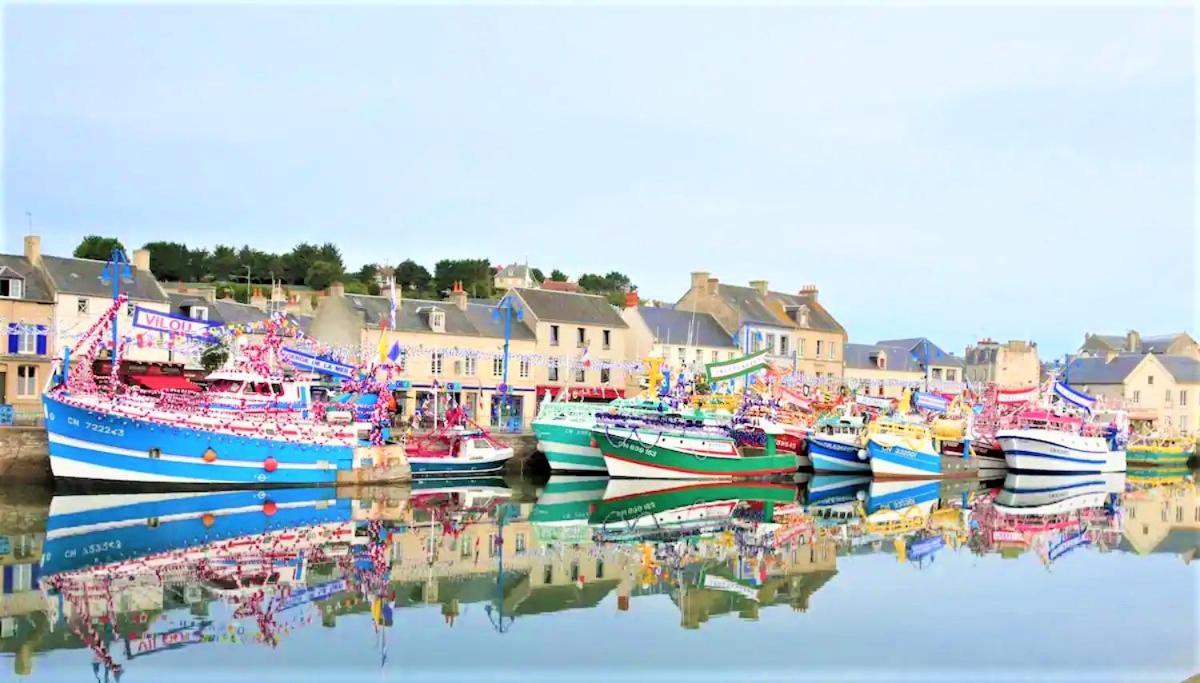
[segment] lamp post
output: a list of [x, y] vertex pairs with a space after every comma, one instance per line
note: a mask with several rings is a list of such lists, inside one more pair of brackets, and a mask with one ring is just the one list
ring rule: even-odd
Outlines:
[[516, 619], [511, 615], [504, 615], [503, 610], [504, 592], [503, 594], [504, 579], [503, 556], [504, 551], [503, 536], [504, 523], [512, 512], [511, 503], [506, 502], [499, 506], [497, 518], [498, 531], [495, 541], [498, 547], [497, 557], [498, 561], [496, 609], [490, 604], [485, 605], [485, 613], [497, 632], [504, 634]]
[[[133, 282], [132, 269], [123, 249], [119, 247], [114, 247], [111, 252], [109, 260], [101, 271], [100, 279], [102, 283], [111, 284], [113, 301], [117, 301], [120, 295], [120, 285], [122, 281], [129, 283]], [[118, 327], [120, 311], [116, 311], [111, 322], [112, 332], [112, 341], [113, 345], [111, 358], [115, 361], [118, 348]]]
[[505, 296], [493, 312], [493, 318], [499, 320], [502, 316], [504, 324], [504, 341], [502, 363], [502, 382], [499, 388], [502, 397], [501, 410], [501, 421], [506, 424], [511, 412], [511, 392], [508, 382], [508, 375], [513, 318], [519, 321], [523, 321], [523, 309], [513, 301], [513, 297]]

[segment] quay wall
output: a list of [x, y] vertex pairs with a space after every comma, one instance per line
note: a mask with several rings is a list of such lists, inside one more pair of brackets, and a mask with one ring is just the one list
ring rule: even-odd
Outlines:
[[47, 432], [44, 427], [36, 426], [0, 426], [0, 484], [49, 484], [52, 480], [49, 457]]

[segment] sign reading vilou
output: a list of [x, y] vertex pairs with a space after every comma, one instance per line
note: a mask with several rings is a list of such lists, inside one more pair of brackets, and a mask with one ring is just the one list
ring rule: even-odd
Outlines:
[[705, 365], [708, 382], [727, 380], [751, 374], [766, 368], [766, 350], [758, 352], [730, 360], [710, 363]]

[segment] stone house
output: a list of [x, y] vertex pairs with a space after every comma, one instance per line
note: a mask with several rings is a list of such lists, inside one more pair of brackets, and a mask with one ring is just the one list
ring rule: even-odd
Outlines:
[[1038, 385], [1040, 375], [1040, 362], [1036, 343], [1031, 341], [1011, 340], [1005, 343], [1001, 343], [988, 339], [982, 339], [977, 344], [967, 347], [964, 356], [964, 376], [967, 381], [982, 383], [992, 383], [1005, 388], [1020, 388]]

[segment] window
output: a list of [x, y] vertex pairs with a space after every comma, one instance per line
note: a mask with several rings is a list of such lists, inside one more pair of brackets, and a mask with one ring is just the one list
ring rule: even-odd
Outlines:
[[81, 297], [77, 299], [77, 312], [81, 314], [87, 314], [89, 309], [89, 301], [85, 298]]
[[816, 358], [820, 360], [822, 353], [822, 344], [823, 344], [822, 340], [816, 340]]
[[602, 330], [602, 348], [606, 350], [611, 349], [611, 330]]
[[1170, 405], [1172, 401], [1172, 392], [1168, 389], [1165, 393], [1164, 401], [1166, 405]]
[[1153, 385], [1154, 383], [1154, 376], [1150, 374], [1147, 378], [1147, 385]]
[[726, 354], [726, 360], [732, 360], [734, 357], [734, 352], [732, 351], [727, 351]]
[[575, 370], [575, 377], [574, 381], [578, 383], [584, 383], [586, 380], [586, 372], [584, 368], [580, 367]]
[[429, 323], [432, 331], [441, 333], [445, 331], [445, 312], [435, 309], [429, 313]]
[[1140, 403], [1140, 390], [1134, 390], [1132, 393], [1132, 400], [1135, 404]]
[[551, 584], [553, 580], [553, 565], [549, 562], [544, 566], [543, 573], [543, 584]]
[[604, 579], [604, 567], [605, 569], [604, 561], [602, 557], [598, 557], [596, 561], [595, 578], [598, 579]]
[[36, 353], [37, 329], [36, 325], [29, 325], [23, 324], [18, 326], [18, 353], [27, 355]]
[[585, 346], [586, 340], [585, 336], [586, 332], [585, 328], [579, 327], [577, 330], [577, 347], [581, 348]]
[[573, 582], [578, 582], [580, 575], [580, 564], [578, 560], [572, 560], [570, 567], [570, 580]]
[[1182, 505], [1176, 506], [1176, 522], [1182, 523], [1183, 519], [1183, 509]]
[[932, 379], [937, 380], [942, 380], [942, 368], [934, 368], [931, 373]]
[[789, 337], [786, 335], [780, 335], [780, 346], [779, 351], [780, 355], [789, 355]]
[[209, 319], [208, 308], [205, 306], [192, 306], [190, 310], [190, 317], [194, 319], [207, 321]]
[[956, 381], [956, 369], [946, 369], [946, 380], [951, 381]]
[[443, 357], [442, 352], [438, 351], [431, 354], [431, 373], [434, 375], [439, 375], [442, 373], [443, 363]]
[[515, 550], [518, 554], [526, 552], [526, 537], [525, 533], [517, 533], [515, 541]]
[[834, 360], [836, 353], [836, 342], [829, 342], [827, 345], [827, 353], [828, 351], [827, 360]]
[[559, 369], [555, 360], [551, 360], [547, 368], [548, 377], [548, 381], [555, 382], [559, 381]]
[[19, 365], [18, 371], [17, 396], [34, 396], [37, 392], [37, 370], [36, 366], [30, 365]]
[[0, 297], [13, 298], [22, 298], [23, 283], [20, 279], [10, 278], [0, 279]]
[[765, 334], [765, 346], [768, 353], [773, 354], [775, 353], [775, 336], [773, 333]]
[[1179, 404], [1182, 408], [1182, 406], [1187, 406], [1187, 390], [1180, 390], [1179, 395]]
[[686, 364], [686, 348], [680, 346], [677, 350], [677, 355], [680, 365]]
[[804, 357], [804, 340], [802, 337], [797, 339], [797, 357], [802, 358]]
[[710, 352], [710, 363], [714, 363], [718, 361], [718, 352], [714, 350], [713, 350], [711, 351]]
[[550, 346], [559, 346], [559, 325], [550, 325]]
[[461, 548], [460, 555], [462, 559], [467, 559], [471, 557], [473, 547], [468, 536], [463, 536], [461, 543]]
[[135, 305], [131, 302], [127, 302], [125, 309], [125, 315], [128, 317], [132, 317], [134, 312]]
[[1188, 416], [1182, 414], [1179, 419], [1179, 426], [1181, 433], [1187, 434], [1188, 430]]
[[610, 381], [610, 369], [606, 367], [602, 367], [600, 370], [600, 380], [601, 384], [608, 384]]
[[474, 376], [476, 373], [477, 358], [473, 356], [466, 356], [464, 359], [464, 374], [470, 376]]

